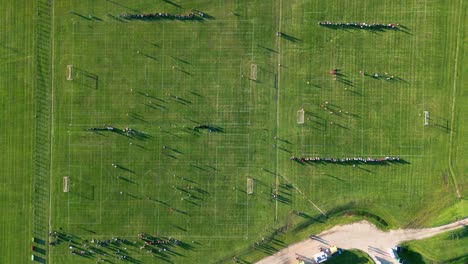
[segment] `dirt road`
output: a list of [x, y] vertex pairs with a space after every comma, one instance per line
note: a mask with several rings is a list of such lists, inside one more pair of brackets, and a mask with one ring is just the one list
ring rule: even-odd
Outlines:
[[319, 252], [319, 247], [324, 245], [324, 247], [333, 245], [345, 249], [358, 249], [367, 253], [374, 261], [378, 261], [383, 264], [397, 263], [389, 256], [388, 249], [395, 246], [404, 241], [423, 239], [436, 235], [440, 233], [456, 229], [464, 226], [468, 226], [468, 218], [446, 225], [433, 228], [417, 229], [406, 229], [392, 230], [388, 232], [384, 232], [378, 229], [372, 224], [366, 221], [361, 221], [346, 225], [336, 226], [317, 235], [313, 235], [308, 239], [298, 243], [293, 244], [271, 256], [261, 260], [256, 264], [270, 264], [297, 263], [296, 257], [299, 256], [307, 263], [312, 263], [312, 259], [313, 255]]

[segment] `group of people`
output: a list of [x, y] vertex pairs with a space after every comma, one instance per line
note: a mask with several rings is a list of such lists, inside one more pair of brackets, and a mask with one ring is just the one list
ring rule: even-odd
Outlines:
[[124, 130], [122, 131], [128, 135], [130, 135], [134, 133], [135, 131], [131, 128], [125, 127], [127, 128], [122, 129]]
[[357, 28], [378, 29], [395, 29], [399, 25], [397, 24], [392, 24], [394, 23], [389, 24], [371, 23], [369, 24], [364, 22], [358, 23], [353, 22], [341, 23], [337, 23], [326, 21], [321, 21], [323, 22], [318, 22], [319, 25], [329, 27], [336, 27], [353, 28]]
[[[93, 238], [89, 241], [86, 239], [84, 240], [72, 235], [62, 232], [53, 231], [49, 232], [50, 240], [50, 245], [54, 246], [55, 245], [62, 241], [68, 243], [69, 253], [73, 255], [92, 257], [94, 254], [97, 259], [97, 263], [104, 262], [103, 257], [115, 257], [121, 260], [126, 260], [133, 259], [128, 255], [126, 245], [139, 246], [137, 241], [132, 242], [125, 239], [121, 239], [116, 237], [101, 240]], [[170, 251], [170, 247], [173, 246], [184, 245], [184, 243], [178, 239], [172, 238], [159, 237], [156, 235], [150, 235], [143, 233], [138, 234], [138, 238], [143, 244], [140, 248], [141, 250], [146, 249], [147, 253], [154, 253], [165, 254]], [[35, 248], [33, 245], [32, 249], [34, 252]], [[106, 251], [110, 249], [113, 253]], [[193, 240], [192, 243], [196, 243]]]
[[159, 253], [168, 251], [166, 250], [168, 249], [164, 246], [167, 244], [172, 244], [177, 245], [181, 242], [179, 240], [169, 237], [168, 239], [162, 238], [156, 238], [158, 237], [148, 235], [144, 233], [137, 234], [139, 239], [144, 242], [144, 245], [140, 247], [140, 251], [148, 247], [147, 252], [152, 254], [153, 250], [150, 246], [154, 245], [158, 247], [158, 251]]
[[205, 17], [204, 13], [199, 11], [195, 12], [192, 10], [189, 14], [183, 15], [179, 14], [159, 13], [161, 12], [142, 14], [131, 14], [127, 13], [119, 14], [119, 17], [126, 19], [150, 19], [148, 20], [155, 19], [168, 19], [189, 20], [196, 20]]
[[110, 244], [114, 242], [117, 243], [123, 243], [124, 241], [124, 240], [114, 237], [111, 239], [103, 240], [91, 239], [91, 243], [94, 244], [96, 244], [97, 247], [102, 247], [100, 246], [106, 247]]
[[395, 77], [393, 75], [389, 75], [386, 71], [384, 74], [376, 72], [369, 76], [373, 77], [371, 78], [379, 79], [383, 78], [388, 81], [392, 81]]
[[181, 242], [178, 240], [170, 237], [166, 239], [167, 238], [156, 238], [158, 237], [148, 235], [144, 233], [140, 233], [139, 235], [138, 233], [138, 238], [143, 241], [144, 241], [146, 245], [159, 244], [167, 244], [172, 243], [176, 245], [177, 245]]
[[88, 129], [86, 130], [97, 131], [114, 131], [115, 129], [114, 127], [110, 126], [106, 126], [101, 128], [97, 127], [96, 127]]
[[222, 128], [211, 125], [201, 125], [193, 127], [194, 132], [195, 131], [199, 131], [201, 129], [205, 129], [209, 131], [207, 132], [223, 132], [223, 129]]
[[85, 129], [88, 131], [108, 131], [115, 132], [119, 133], [122, 132], [128, 135], [133, 135], [137, 134], [137, 131], [131, 128], [127, 127], [122, 130], [119, 129], [109, 125], [105, 125], [104, 127], [96, 127]]
[[373, 158], [370, 157], [366, 158], [361, 157], [343, 158], [332, 158], [310, 157], [299, 157], [291, 156], [290, 160], [299, 162], [303, 163], [308, 162], [318, 162], [339, 163], [351, 163], [362, 162], [367, 163], [367, 162], [371, 163], [388, 162], [393, 162], [400, 161], [400, 158], [397, 156], [393, 157]]

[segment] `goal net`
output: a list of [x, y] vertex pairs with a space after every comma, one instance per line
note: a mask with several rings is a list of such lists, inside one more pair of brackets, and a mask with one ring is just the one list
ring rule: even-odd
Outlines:
[[69, 192], [69, 177], [65, 176], [67, 177], [63, 177], [63, 192]]
[[253, 179], [249, 177], [248, 179], [247, 177], [247, 194], [253, 194]]
[[430, 116], [428, 111], [424, 111], [424, 124], [425, 126], [429, 125]]
[[304, 116], [305, 112], [304, 109], [301, 109], [297, 111], [297, 123], [300, 124], [304, 124]]
[[255, 64], [251, 64], [251, 80], [257, 80], [257, 65]]
[[67, 71], [68, 73], [67, 80], [73, 80], [72, 75], [72, 67], [74, 66], [70, 65], [67, 65]]

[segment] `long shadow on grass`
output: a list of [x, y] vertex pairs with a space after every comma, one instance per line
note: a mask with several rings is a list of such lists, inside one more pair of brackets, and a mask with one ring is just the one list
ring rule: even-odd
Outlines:
[[[81, 83], [76, 80], [75, 81], [87, 87], [92, 88], [97, 90], [99, 87], [99, 76], [96, 74], [80, 68], [78, 67], [73, 67], [73, 70], [76, 71], [77, 75], [79, 72], [81, 75], [86, 77]], [[91, 84], [88, 84], [87, 80], [91, 80]]]
[[78, 227], [78, 228], [93, 234], [96, 234], [96, 232], [89, 229], [84, 228], [82, 227]]
[[169, 0], [161, 0], [164, 2], [174, 6], [178, 8], [182, 8], [183, 7]]
[[126, 23], [128, 22], [111, 14], [107, 14], [105, 15], [119, 22]]
[[285, 33], [281, 33], [281, 35], [280, 36], [285, 39], [289, 41], [296, 42], [302, 42], [302, 40], [298, 38], [292, 36]]
[[198, 169], [204, 171], [208, 172], [210, 171], [197, 165], [191, 164], [190, 165], [190, 166]]
[[134, 130], [133, 129], [131, 133], [128, 133], [130, 136], [136, 139], [141, 140], [143, 141], [151, 138], [151, 135], [148, 134], [142, 131]]
[[141, 115], [134, 113], [130, 113], [129, 115], [130, 117], [141, 121], [142, 122], [147, 123], [149, 122], [145, 120], [142, 115]]
[[138, 185], [139, 184], [127, 178], [122, 176], [118, 176], [118, 178], [126, 182]]
[[175, 227], [175, 228], [185, 232], [187, 232], [187, 229], [185, 229], [179, 226], [175, 225], [172, 226]]
[[40, 245], [45, 245], [46, 241], [45, 243], [45, 240], [39, 239], [41, 238], [34, 237], [34, 242]]
[[144, 93], [140, 91], [135, 91], [139, 94], [143, 96], [158, 100], [159, 101], [163, 103], [167, 103], [168, 102], [155, 96], [148, 93]]
[[139, 197], [138, 197], [132, 194], [128, 193], [127, 194], [126, 192], [127, 196], [134, 198], [134, 199], [138, 199], [139, 200], [143, 198]]
[[271, 52], [277, 53], [279, 52], [275, 50], [267, 47], [260, 44], [257, 44], [257, 46]]
[[164, 155], [173, 159], [177, 159], [177, 157], [173, 155], [165, 153], [163, 153]]
[[191, 63], [185, 60], [172, 56], [170, 56], [171, 58], [177, 61], [181, 62], [185, 64], [191, 65]]
[[337, 180], [345, 182], [344, 181], [346, 180], [342, 180], [344, 179], [328, 174], [325, 174], [325, 176], [327, 176], [331, 178], [333, 178]]
[[46, 251], [45, 249], [35, 246], [33, 251], [38, 253], [41, 254], [45, 255]]
[[291, 204], [292, 202], [292, 200], [283, 196], [284, 195], [277, 195], [276, 199], [282, 203], [287, 204]]
[[159, 61], [157, 58], [148, 54], [141, 53], [142, 55], [153, 60], [158, 61]]
[[176, 134], [165, 130], [161, 130], [162, 133], [165, 133], [169, 135], [173, 136], [177, 138], [180, 138], [180, 136]]
[[137, 173], [136, 172], [128, 168], [121, 165], [116, 165], [117, 167], [118, 168], [127, 172], [129, 172], [133, 174]]
[[197, 182], [187, 178], [183, 177], [182, 180], [195, 184], [199, 184]]
[[69, 13], [77, 16], [86, 20], [91, 21], [92, 21], [92, 19], [83, 15], [80, 14], [73, 11], [70, 11]]
[[34, 258], [34, 262], [42, 263], [46, 263], [46, 260], [43, 258], [36, 255], [34, 255], [33, 260]]
[[189, 91], [190, 93], [198, 97], [204, 97], [200, 94], [192, 91]]
[[150, 200], [160, 203], [164, 205], [169, 206], [169, 204], [163, 201], [158, 199], [150, 198]]
[[159, 49], [160, 45], [159, 44], [150, 42], [145, 40], [144, 42], [145, 42], [155, 47], [158, 47]]

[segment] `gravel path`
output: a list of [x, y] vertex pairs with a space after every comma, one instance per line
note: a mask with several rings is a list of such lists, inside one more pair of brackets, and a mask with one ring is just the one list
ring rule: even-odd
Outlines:
[[312, 263], [312, 259], [313, 255], [319, 252], [319, 247], [324, 245], [324, 247], [333, 245], [347, 250], [352, 249], [358, 249], [364, 251], [375, 261], [379, 261], [383, 264], [397, 263], [389, 256], [388, 249], [397, 245], [404, 241], [424, 239], [441, 233], [459, 228], [463, 226], [468, 226], [468, 218], [446, 225], [433, 228], [417, 229], [404, 229], [392, 230], [388, 232], [383, 232], [367, 221], [361, 221], [346, 225], [336, 226], [317, 235], [313, 235], [309, 239], [293, 244], [271, 256], [264, 258], [256, 264], [270, 264], [297, 263], [296, 257], [299, 256], [308, 263]]

